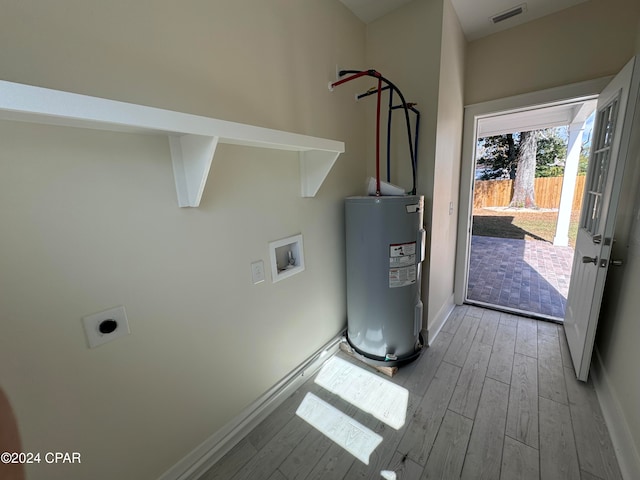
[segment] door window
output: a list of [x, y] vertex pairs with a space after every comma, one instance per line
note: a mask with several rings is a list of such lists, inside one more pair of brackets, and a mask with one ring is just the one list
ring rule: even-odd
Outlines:
[[589, 177], [587, 181], [587, 188], [580, 226], [593, 236], [598, 232], [600, 222], [602, 202], [602, 196], [606, 183], [609, 166], [613, 138], [618, 109], [618, 96], [598, 111], [591, 162]]

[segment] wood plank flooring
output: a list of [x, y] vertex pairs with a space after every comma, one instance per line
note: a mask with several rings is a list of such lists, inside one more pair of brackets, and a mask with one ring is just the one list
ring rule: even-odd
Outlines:
[[[410, 391], [406, 425], [396, 430], [318, 386], [310, 379], [206, 473], [199, 479], [322, 480], [381, 479], [381, 471], [395, 472], [397, 479], [416, 480], [430, 479], [619, 480], [621, 476], [609, 435], [592, 384], [576, 381], [562, 326], [469, 306], [456, 308], [432, 344], [417, 361], [400, 368], [391, 381]], [[374, 451], [367, 466], [294, 414], [307, 392], [311, 392], [384, 438]], [[369, 369], [343, 354], [338, 353], [341, 357]]]

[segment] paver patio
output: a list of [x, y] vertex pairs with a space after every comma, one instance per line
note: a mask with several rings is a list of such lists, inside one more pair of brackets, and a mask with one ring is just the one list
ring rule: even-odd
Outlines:
[[560, 319], [564, 318], [565, 307], [572, 267], [573, 251], [572, 247], [559, 247], [547, 242], [541, 241], [500, 238], [472, 235], [467, 299]]

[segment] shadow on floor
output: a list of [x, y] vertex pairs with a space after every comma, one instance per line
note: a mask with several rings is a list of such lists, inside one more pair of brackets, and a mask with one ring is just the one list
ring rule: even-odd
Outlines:
[[498, 215], [494, 216], [486, 215], [473, 215], [472, 234], [479, 236], [485, 236], [501, 238], [524, 239], [528, 237], [536, 240], [548, 242], [547, 240], [535, 234], [521, 228], [513, 224], [514, 216], [510, 216]]

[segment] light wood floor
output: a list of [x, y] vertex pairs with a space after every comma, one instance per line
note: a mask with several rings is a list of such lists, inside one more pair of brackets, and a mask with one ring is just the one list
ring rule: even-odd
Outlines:
[[[382, 470], [395, 471], [398, 479], [558, 479], [567, 480], [620, 479], [621, 475], [592, 384], [576, 381], [562, 326], [469, 306], [456, 308], [433, 343], [416, 362], [401, 368], [392, 380], [410, 391], [407, 421], [400, 430], [395, 430], [321, 388], [310, 380], [206, 473], [200, 480], [224, 479], [279, 480], [380, 479]], [[383, 440], [371, 456], [368, 467], [294, 414], [298, 406], [309, 390], [382, 436]]]

